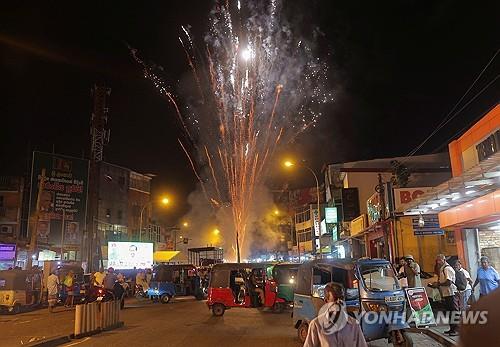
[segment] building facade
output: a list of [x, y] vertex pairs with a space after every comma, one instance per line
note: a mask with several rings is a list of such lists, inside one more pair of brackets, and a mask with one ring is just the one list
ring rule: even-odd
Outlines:
[[453, 178], [433, 188], [415, 200], [404, 209], [405, 214], [410, 215], [426, 214], [432, 211], [439, 214], [439, 226], [447, 231], [449, 238], [454, 240], [455, 246], [447, 255], [457, 255], [470, 270], [472, 274], [476, 273], [480, 255], [489, 256], [491, 264], [498, 269], [500, 265], [500, 135], [500, 105], [496, 104], [477, 122], [460, 136], [449, 143], [449, 154], [451, 163]]
[[[449, 157], [445, 153], [404, 158], [388, 158], [329, 165], [324, 170], [327, 206], [337, 206], [339, 213], [339, 235], [334, 247], [342, 252], [332, 253], [337, 256], [341, 253], [356, 258], [364, 256], [393, 260], [406, 254], [412, 254], [421, 263], [430, 264], [431, 260], [422, 249], [432, 247], [440, 248], [444, 243], [445, 235], [437, 230], [421, 231], [411, 217], [404, 217], [402, 213], [398, 213], [396, 207], [407, 201], [423, 193], [434, 185], [444, 181], [450, 177]], [[343, 190], [356, 188], [348, 199], [343, 197]], [[358, 202], [357, 210], [351, 206]]]
[[24, 180], [20, 177], [5, 176], [0, 178], [0, 270], [7, 269], [16, 265], [16, 251], [20, 246], [24, 246], [26, 240], [20, 240], [22, 220], [23, 193], [24, 187]]

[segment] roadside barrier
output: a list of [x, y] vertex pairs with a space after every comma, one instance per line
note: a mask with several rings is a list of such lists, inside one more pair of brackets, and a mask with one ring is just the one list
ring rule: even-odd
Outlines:
[[86, 304], [76, 305], [75, 316], [74, 337], [77, 338], [98, 333], [102, 331], [114, 329], [123, 325], [123, 322], [120, 321], [120, 301], [109, 301], [105, 302], [95, 302]]

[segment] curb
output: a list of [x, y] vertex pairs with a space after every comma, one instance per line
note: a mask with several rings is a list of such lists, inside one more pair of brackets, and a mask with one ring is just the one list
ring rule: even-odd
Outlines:
[[32, 342], [28, 344], [27, 345], [27, 346], [34, 347], [52, 347], [59, 346], [66, 343], [70, 342], [71, 340], [70, 336], [66, 335], [64, 336], [57, 336], [46, 339], [41, 340]]
[[455, 341], [444, 335], [429, 328], [425, 329], [413, 328], [407, 329], [408, 332], [415, 333], [422, 333], [432, 338], [443, 345], [447, 347], [455, 347], [459, 345], [455, 342]]

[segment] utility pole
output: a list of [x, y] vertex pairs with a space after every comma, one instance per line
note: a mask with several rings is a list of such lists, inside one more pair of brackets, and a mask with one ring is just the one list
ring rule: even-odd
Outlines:
[[[45, 179], [46, 169], [42, 167], [40, 181], [38, 189], [35, 213], [33, 217], [31, 231], [29, 250], [27, 257], [27, 265], [26, 267], [29, 271], [32, 267], [32, 262], [34, 253], [35, 253], [37, 241], [37, 230], [39, 218], [40, 210], [40, 205], [41, 195], [44, 189], [45, 183]], [[31, 189], [35, 189], [32, 186]]]
[[110, 131], [107, 126], [108, 120], [108, 115], [107, 98], [112, 90], [104, 85], [95, 85], [91, 90], [94, 102], [93, 110], [91, 116], [90, 133], [91, 137], [89, 183], [89, 187], [87, 225], [87, 237], [86, 241], [88, 270], [92, 271], [97, 269], [94, 263], [94, 253], [98, 254], [102, 267], [102, 261], [100, 236], [96, 227], [98, 222], [100, 162], [104, 160], [104, 146], [109, 143]]

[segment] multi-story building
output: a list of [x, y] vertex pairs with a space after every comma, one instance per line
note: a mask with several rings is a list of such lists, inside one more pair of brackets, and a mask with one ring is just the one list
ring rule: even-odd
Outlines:
[[[338, 238], [331, 238], [339, 252], [355, 257], [367, 256], [391, 259], [411, 253], [419, 261], [429, 268], [433, 260], [424, 255], [423, 248], [443, 249], [445, 236], [443, 231], [437, 226], [428, 230], [417, 230], [412, 217], [401, 217], [394, 209], [421, 194], [436, 184], [444, 181], [450, 177], [449, 161], [446, 153], [419, 156], [388, 158], [327, 165], [324, 171], [327, 203], [328, 206], [337, 208], [339, 221]], [[429, 224], [434, 216], [428, 215]], [[346, 189], [351, 191], [346, 194]]]
[[[139, 231], [141, 226], [146, 227], [150, 224], [152, 215], [151, 196], [151, 185], [152, 175], [144, 175], [130, 170], [129, 180], [128, 201], [128, 226], [129, 236], [131, 240], [137, 240], [141, 239]], [[141, 221], [141, 215], [142, 217], [142, 224]]]
[[24, 185], [22, 177], [16, 177], [9, 176], [5, 177], [0, 177], [0, 270], [14, 266], [16, 257], [16, 248], [19, 243], [19, 237], [21, 225], [22, 209], [22, 202]]

